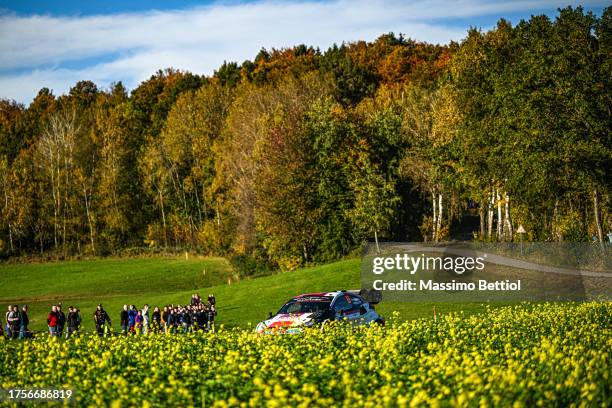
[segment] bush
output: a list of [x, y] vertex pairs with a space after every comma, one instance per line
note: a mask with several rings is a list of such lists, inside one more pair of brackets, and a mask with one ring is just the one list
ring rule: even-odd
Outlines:
[[229, 261], [235, 271], [241, 276], [248, 276], [261, 275], [265, 274], [273, 268], [269, 263], [261, 259], [256, 258], [252, 256], [244, 254], [235, 254], [229, 257]]

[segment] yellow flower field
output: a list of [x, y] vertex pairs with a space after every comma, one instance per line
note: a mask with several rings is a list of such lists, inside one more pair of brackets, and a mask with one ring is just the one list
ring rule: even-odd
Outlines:
[[470, 317], [458, 315], [396, 323], [391, 320], [386, 327], [354, 328], [341, 324], [327, 326], [324, 330], [312, 329], [300, 335], [259, 336], [249, 331], [235, 330], [166, 336], [116, 337], [102, 339], [86, 336], [65, 341], [40, 336], [33, 341], [0, 341], [0, 388], [53, 387], [72, 388], [78, 405], [101, 406], [266, 406], [273, 407], [296, 406], [496, 406], [612, 406], [610, 351], [612, 347], [612, 303], [522, 305], [498, 309]]

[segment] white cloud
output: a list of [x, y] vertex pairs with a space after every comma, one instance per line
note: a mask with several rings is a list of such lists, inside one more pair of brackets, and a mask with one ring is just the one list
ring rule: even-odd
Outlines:
[[[57, 94], [64, 93], [78, 80], [89, 79], [102, 86], [121, 80], [130, 88], [161, 68], [172, 67], [210, 75], [224, 60], [240, 62], [255, 55], [261, 47], [272, 48], [286, 47], [302, 43], [325, 48], [342, 41], [373, 40], [380, 34], [391, 31], [424, 41], [439, 43], [462, 39], [467, 27], [450, 26], [452, 19], [494, 14], [501, 16], [509, 12], [555, 8], [563, 5], [556, 1], [508, 1], [497, 3], [484, 0], [427, 0], [407, 2], [389, 0], [364, 1], [337, 0], [325, 3], [309, 0], [292, 3], [270, 0], [244, 4], [217, 4], [185, 10], [77, 17], [0, 15], [0, 73], [0, 95], [28, 103], [42, 86], [52, 88]], [[77, 70], [66, 67], [81, 65]], [[83, 60], [94, 61], [88, 65]]]

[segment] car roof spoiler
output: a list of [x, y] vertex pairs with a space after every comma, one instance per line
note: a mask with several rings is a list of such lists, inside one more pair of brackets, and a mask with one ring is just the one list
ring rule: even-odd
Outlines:
[[358, 295], [368, 303], [371, 304], [379, 304], [382, 299], [382, 292], [378, 290], [372, 289], [362, 289], [360, 290], [347, 290], [347, 292]]

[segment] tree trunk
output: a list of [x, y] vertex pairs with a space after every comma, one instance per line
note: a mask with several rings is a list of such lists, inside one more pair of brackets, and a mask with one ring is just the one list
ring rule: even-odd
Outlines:
[[164, 247], [167, 248], [167, 240], [166, 223], [164, 206], [163, 197], [161, 190], [162, 189], [158, 189], [159, 196], [160, 200], [160, 204], [162, 215], [163, 228], [164, 242]]
[[9, 239], [10, 249], [11, 253], [14, 252], [14, 247], [12, 233], [12, 227], [10, 221], [8, 224]]
[[176, 179], [176, 184], [178, 187], [178, 191], [179, 197], [183, 205], [184, 212], [187, 217], [188, 224], [190, 237], [191, 242], [193, 243], [193, 223], [191, 213], [188, 208], [186, 199], [186, 195], [184, 185], [181, 181], [179, 177], [178, 173], [174, 167], [171, 172], [172, 177]]
[[504, 233], [504, 225], [502, 221], [502, 206], [500, 194], [499, 189], [496, 189], [496, 193], [497, 213], [497, 235], [498, 241], [503, 241]]
[[199, 198], [198, 189], [196, 186], [194, 189], [194, 193], [196, 200], [197, 209], [198, 213], [198, 227], [201, 227], [203, 218], [202, 217], [202, 211], [200, 202]]
[[203, 214], [203, 218], [202, 216], [203, 221], [206, 221], [207, 217], [208, 210], [206, 202], [205, 186], [203, 184], [202, 189], [202, 200]]
[[[53, 224], [54, 228], [54, 249], [57, 250], [58, 244], [58, 197], [58, 193], [56, 189], [55, 176], [54, 156], [54, 152], [51, 151], [49, 157], [50, 157], [49, 164], [51, 171], [50, 170], [51, 178], [52, 191], [53, 207], [53, 216], [54, 220]], [[51, 147], [48, 148], [51, 150]]]
[[480, 226], [480, 237], [482, 240], [485, 236], [485, 232], [486, 228], [485, 223], [486, 225], [485, 213], [485, 209], [486, 201], [482, 200], [481, 200], [479, 208]]
[[494, 193], [495, 192], [491, 191], [488, 201], [488, 222], [487, 229], [488, 227], [487, 235], [490, 240], [492, 238], [493, 222], [493, 211], [494, 197]]
[[380, 250], [378, 238], [377, 234], [377, 230], [375, 228], [374, 232], [375, 242], [378, 255], [379, 253], [380, 255]]
[[[119, 208], [116, 189], [116, 181], [114, 178], [113, 181], [112, 193], [113, 197], [113, 204], [115, 209], [116, 215], [119, 219], [121, 212]], [[120, 221], [120, 230], [122, 235], [122, 239], [123, 239], [124, 229], [124, 223]]]
[[511, 221], [510, 210], [510, 198], [508, 192], [505, 192], [505, 232], [506, 238], [508, 241], [512, 241], [513, 237], [513, 230]]
[[[62, 237], [62, 241], [63, 251], [67, 250], [66, 249], [67, 233], [67, 227], [68, 217], [70, 213], [69, 204], [69, 187], [70, 183], [69, 174], [70, 173], [69, 158], [67, 152], [66, 154], [67, 146], [65, 143], [64, 148], [64, 204], [63, 218]], [[65, 137], [63, 142], [67, 143]]]
[[454, 212], [453, 208], [454, 208], [456, 203], [455, 198], [451, 195], [449, 198], [449, 202], [447, 214], [447, 225], [449, 229], [449, 235], [450, 233], [450, 228], [454, 219]]
[[597, 230], [598, 239], [602, 246], [603, 247], [604, 238], [603, 237], [603, 232], [599, 211], [599, 205], [598, 194], [597, 189], [594, 189], [593, 194], [594, 214], [595, 218], [595, 222]]
[[435, 193], [432, 193], [432, 203], [433, 209], [432, 230], [432, 240], [433, 242], [437, 242], [437, 233], [436, 229], [437, 221], [437, 208], [436, 197]]
[[95, 248], [94, 229], [91, 215], [89, 207], [89, 200], [85, 183], [83, 183], [83, 191], [85, 202], [86, 212], [86, 216], [87, 216], [90, 233], [90, 240], [92, 248], [92, 252], [95, 254], [96, 251]]
[[439, 192], [438, 197], [438, 215], [436, 227], [436, 242], [439, 242], [440, 238], [441, 223], [443, 214], [443, 196]]
[[563, 241], [563, 237], [560, 232], [558, 224], [558, 202], [560, 201], [556, 197], [553, 213], [551, 225], [551, 230], [553, 237], [554, 240], [559, 242]]

